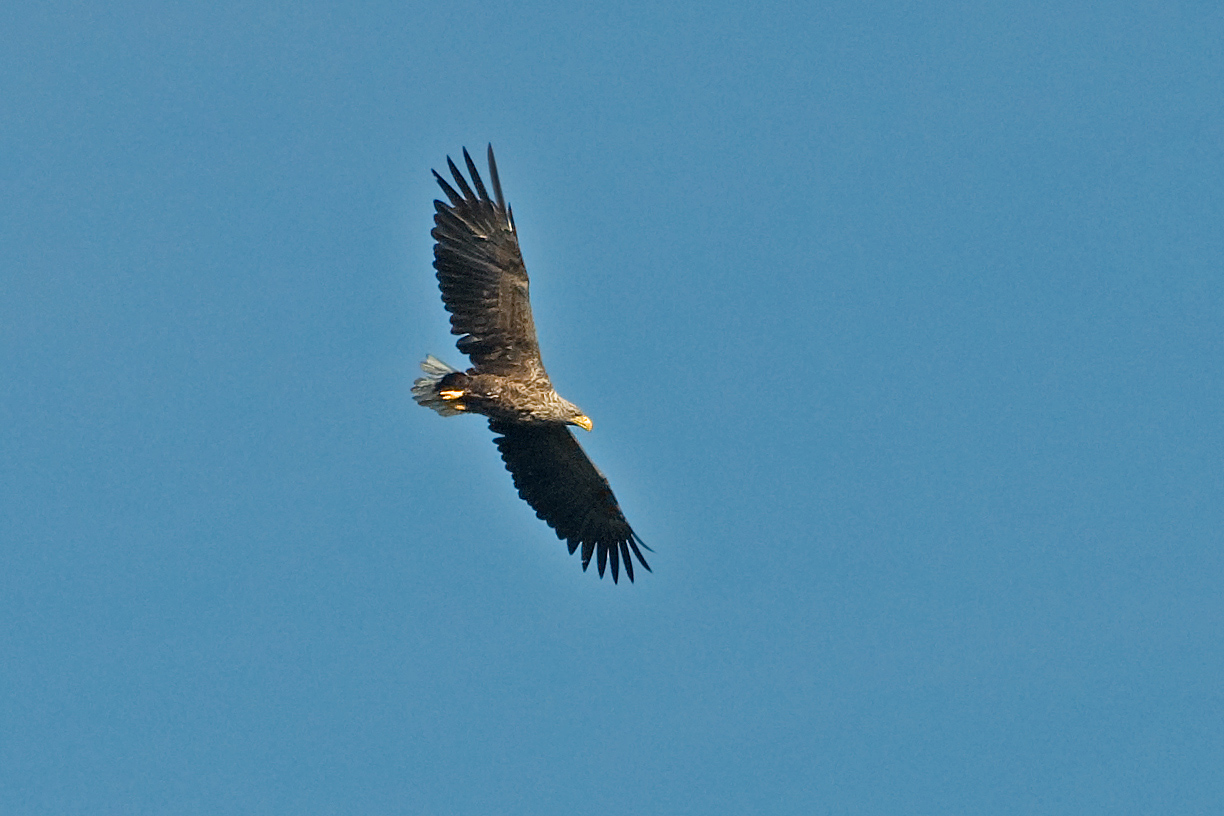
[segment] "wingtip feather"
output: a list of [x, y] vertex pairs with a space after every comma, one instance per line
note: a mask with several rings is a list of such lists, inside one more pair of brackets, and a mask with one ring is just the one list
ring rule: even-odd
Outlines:
[[447, 160], [448, 166], [457, 185], [463, 193], [465, 199], [470, 200], [475, 200], [475, 195], [471, 188], [451, 158], [448, 155]]
[[505, 212], [507, 208], [503, 195], [493, 149], [490, 142], [487, 148], [487, 155], [490, 174], [490, 181], [492, 185], [498, 209]]
[[463, 154], [465, 162], [470, 174], [472, 182], [478, 194], [478, 198], [482, 201], [488, 202], [490, 199], [477, 168], [466, 148], [463, 148]]

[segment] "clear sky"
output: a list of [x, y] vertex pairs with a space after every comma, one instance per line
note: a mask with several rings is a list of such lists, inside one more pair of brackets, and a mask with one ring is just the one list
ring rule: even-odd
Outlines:
[[[7, 3], [0, 16], [0, 652], [0, 812], [7, 814], [1210, 814], [1224, 807], [1224, 19], [1219, 2], [795, 3]], [[432, 167], [492, 141], [520, 232], [545, 362], [558, 389], [595, 419], [585, 443], [654, 556], [636, 584], [597, 579], [517, 497], [482, 421], [441, 417], [412, 403], [408, 389], [426, 352], [460, 364], [432, 272]]]

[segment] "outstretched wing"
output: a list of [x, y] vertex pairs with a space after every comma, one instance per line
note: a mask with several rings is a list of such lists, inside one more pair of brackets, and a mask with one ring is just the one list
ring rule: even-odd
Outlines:
[[448, 156], [447, 162], [456, 188], [434, 170], [434, 176], [450, 202], [435, 201], [434, 261], [445, 307], [451, 314], [452, 333], [461, 336], [456, 345], [481, 372], [536, 378], [544, 376], [529, 299], [529, 282], [516, 236], [512, 212], [504, 200], [491, 145], [488, 150], [489, 171], [494, 197], [490, 196], [466, 148], [462, 153], [471, 178], [471, 185]]
[[559, 538], [566, 540], [571, 554], [581, 545], [583, 570], [588, 567], [593, 553], [598, 553], [598, 573], [603, 576], [606, 564], [610, 559], [613, 581], [617, 581], [621, 561], [630, 582], [634, 579], [632, 553], [646, 570], [651, 571], [638, 546], [650, 550], [633, 531], [623, 515], [607, 480], [591, 461], [567, 427], [553, 424], [511, 424], [490, 419], [489, 428], [499, 436], [494, 440], [521, 496], [556, 533]]

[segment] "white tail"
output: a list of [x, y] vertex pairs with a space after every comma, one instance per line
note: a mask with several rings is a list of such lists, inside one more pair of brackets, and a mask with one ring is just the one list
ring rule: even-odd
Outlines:
[[441, 380], [450, 373], [458, 373], [457, 370], [431, 355], [427, 355], [426, 359], [420, 365], [426, 376], [416, 379], [412, 388], [413, 398], [418, 404], [430, 408], [443, 416], [453, 416], [463, 412], [454, 407], [454, 401], [446, 401], [438, 394], [438, 387]]

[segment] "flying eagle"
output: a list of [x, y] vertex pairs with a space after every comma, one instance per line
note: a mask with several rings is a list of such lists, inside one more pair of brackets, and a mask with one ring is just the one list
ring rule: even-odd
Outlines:
[[517, 239], [512, 210], [504, 200], [491, 144], [488, 159], [492, 198], [466, 149], [462, 150], [471, 184], [448, 157], [447, 162], [455, 187], [434, 170], [434, 176], [450, 203], [435, 200], [434, 265], [458, 349], [469, 357], [474, 366], [461, 373], [431, 355], [420, 365], [427, 376], [416, 379], [412, 391], [416, 402], [446, 417], [466, 412], [484, 414], [518, 493], [568, 546], [571, 555], [581, 546], [584, 572], [595, 552], [601, 578], [610, 560], [613, 582], [617, 582], [621, 562], [630, 581], [634, 578], [631, 551], [643, 568], [650, 569], [639, 548], [649, 550], [628, 524], [605, 477], [589, 459], [567, 425], [575, 425], [590, 432], [593, 422], [575, 405], [556, 393], [542, 364], [529, 299], [529, 282]]

